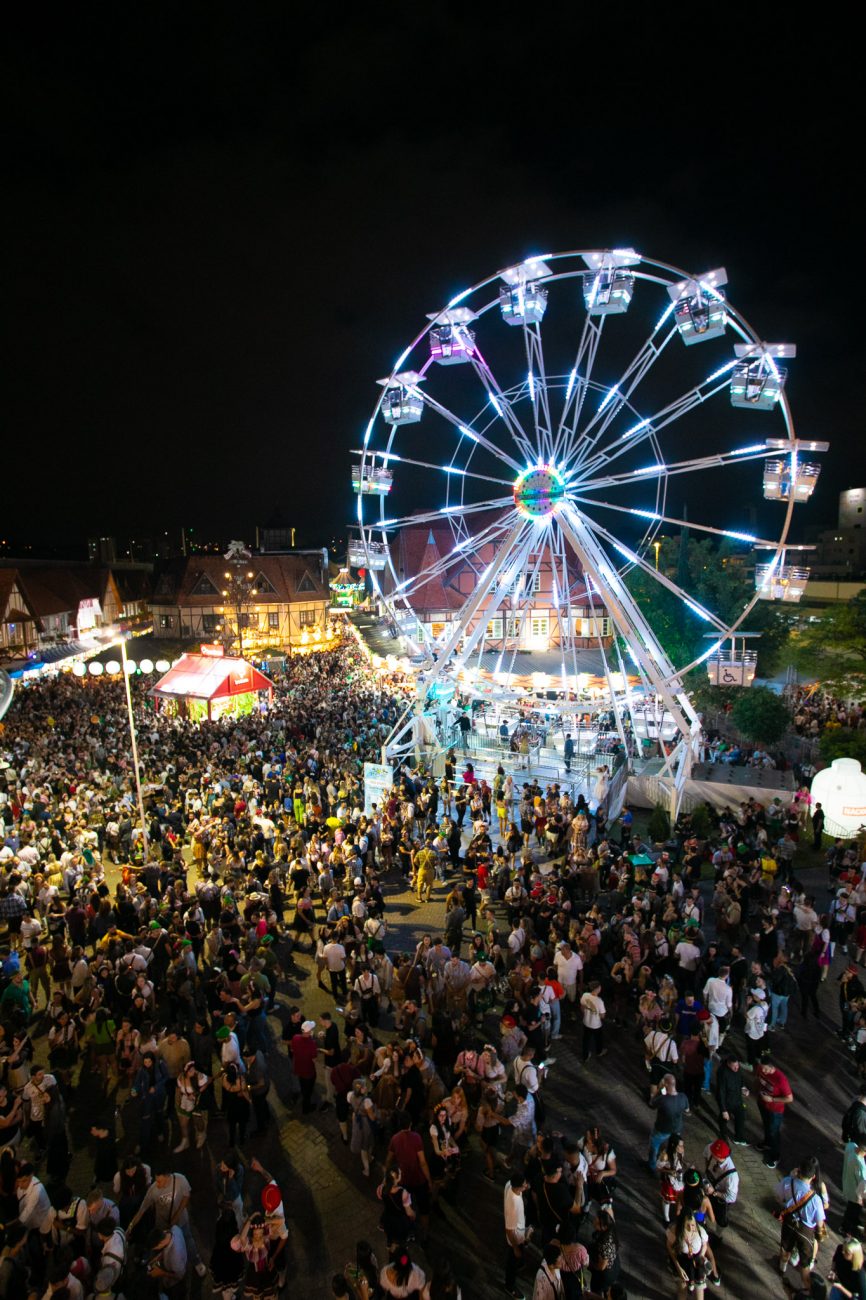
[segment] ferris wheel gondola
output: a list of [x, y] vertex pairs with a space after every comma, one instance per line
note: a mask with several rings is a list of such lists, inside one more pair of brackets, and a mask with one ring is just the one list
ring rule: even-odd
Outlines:
[[[518, 651], [542, 647], [558, 656], [563, 690], [580, 675], [579, 645], [595, 643], [622, 735], [623, 698], [610, 686], [613, 675], [633, 669], [680, 737], [668, 762], [681, 791], [701, 727], [683, 684], [683, 674], [703, 663], [712, 679], [734, 675], [743, 686], [754, 678], [754, 656], [744, 641], [744, 622], [759, 599], [795, 599], [804, 582], [801, 568], [785, 561], [793, 510], [813, 492], [819, 467], [807, 456], [828, 444], [797, 439], [780, 359], [795, 356], [792, 344], [766, 344], [728, 300], [724, 269], [693, 275], [628, 248], [539, 255], [490, 275], [433, 313], [385, 380], [353, 469], [358, 533], [375, 589], [419, 662], [422, 688], [484, 662], [494, 683], [509, 680]], [[753, 593], [735, 618], [722, 617], [681, 573], [658, 571], [650, 547], [665, 526], [770, 551]], [[701, 620], [710, 631], [710, 647], [687, 664], [670, 662], [628, 580], [637, 570], [679, 600], [684, 618]], [[770, 538], [721, 525], [720, 504], [732, 491], [742, 496], [748, 462], [759, 462], [751, 493], [781, 503]], [[690, 480], [688, 519], [669, 503], [671, 485]], [[711, 421], [695, 420], [715, 406], [720, 413]]]

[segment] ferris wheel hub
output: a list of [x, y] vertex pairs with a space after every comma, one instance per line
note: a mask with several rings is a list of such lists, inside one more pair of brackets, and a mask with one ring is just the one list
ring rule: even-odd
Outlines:
[[546, 519], [555, 514], [566, 500], [566, 483], [556, 467], [544, 464], [526, 470], [515, 482], [513, 490], [515, 506], [519, 513], [525, 517], [533, 519]]

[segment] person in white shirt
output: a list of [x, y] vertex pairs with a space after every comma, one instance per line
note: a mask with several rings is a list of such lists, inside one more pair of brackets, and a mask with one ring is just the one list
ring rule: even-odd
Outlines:
[[649, 1031], [644, 1038], [645, 1065], [650, 1074], [652, 1083], [657, 1085], [669, 1070], [671, 1064], [676, 1064], [679, 1058], [678, 1049], [674, 1036], [673, 1025], [666, 1019], [659, 1023], [658, 1027]]
[[51, 1205], [48, 1193], [42, 1183], [35, 1175], [32, 1164], [25, 1162], [19, 1166], [15, 1184], [15, 1188], [18, 1199], [18, 1218], [22, 1225], [30, 1231], [38, 1230], [44, 1236], [50, 1232], [54, 1221], [55, 1213]]
[[754, 988], [748, 993], [745, 1023], [745, 1032], [747, 1043], [747, 1055], [749, 1063], [753, 1067], [760, 1058], [763, 1050], [762, 1041], [765, 1037], [767, 1024], [767, 1014], [766, 995], [763, 988]]
[[675, 945], [674, 954], [678, 961], [680, 979], [678, 982], [684, 990], [688, 991], [694, 988], [694, 978], [701, 955], [701, 949], [686, 937]]
[[332, 993], [335, 999], [340, 998], [345, 1002], [348, 996], [346, 970], [346, 952], [344, 946], [333, 939], [324, 945], [323, 956], [330, 978]]
[[718, 975], [707, 980], [703, 992], [703, 1000], [707, 1008], [717, 1019], [722, 1032], [726, 1029], [732, 1012], [733, 1000], [733, 993], [729, 983], [730, 971], [729, 966], [721, 966]]
[[603, 1024], [606, 1013], [605, 1005], [601, 997], [601, 983], [594, 980], [580, 999], [583, 1027], [582, 1062], [586, 1064], [592, 1049], [599, 1058], [607, 1054], [603, 1041]]
[[554, 959], [554, 963], [559, 981], [563, 986], [566, 997], [571, 1005], [576, 1002], [578, 985], [583, 967], [582, 959], [579, 954], [575, 953], [568, 942], [563, 941], [558, 946]]
[[792, 957], [801, 956], [809, 949], [814, 932], [819, 925], [819, 917], [813, 906], [814, 898], [805, 898], [796, 902], [793, 910], [794, 922], [794, 933], [792, 937]]
[[706, 1174], [710, 1187], [710, 1195], [716, 1218], [717, 1236], [728, 1225], [730, 1209], [737, 1201], [739, 1186], [739, 1174], [735, 1166], [728, 1143], [719, 1137], [705, 1148]]
[[514, 1173], [504, 1190], [504, 1226], [508, 1251], [505, 1268], [505, 1290], [508, 1295], [516, 1298], [522, 1295], [516, 1284], [518, 1273], [523, 1263], [525, 1247], [532, 1229], [527, 1229], [524, 1196], [529, 1187], [529, 1183], [522, 1171]]
[[97, 1264], [93, 1287], [94, 1295], [101, 1296], [109, 1295], [113, 1293], [125, 1266], [128, 1254], [126, 1232], [107, 1218], [97, 1226], [96, 1233], [101, 1246], [101, 1253]]

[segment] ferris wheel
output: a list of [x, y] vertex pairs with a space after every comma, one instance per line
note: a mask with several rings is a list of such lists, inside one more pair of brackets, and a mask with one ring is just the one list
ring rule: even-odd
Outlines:
[[[683, 685], [683, 674], [703, 663], [716, 683], [748, 686], [756, 668], [744, 624], [758, 599], [798, 601], [808, 576], [799, 548], [788, 543], [794, 508], [811, 496], [820, 470], [809, 453], [826, 450], [826, 442], [797, 440], [780, 362], [795, 355], [793, 345], [766, 343], [727, 299], [723, 268], [696, 275], [623, 248], [543, 254], [490, 275], [432, 314], [385, 379], [352, 470], [359, 533], [350, 543], [349, 564], [364, 566], [418, 663], [422, 693], [442, 678], [485, 668], [487, 676], [507, 690], [519, 651], [545, 648], [558, 662], [552, 685], [574, 690], [583, 646], [595, 642], [620, 733], [630, 695], [621, 682], [637, 678], [672, 720], [679, 740], [666, 762], [681, 791], [701, 727]], [[659, 540], [665, 527], [763, 549], [753, 590], [734, 617], [723, 617], [698, 595], [687, 573], [658, 570]], [[671, 663], [629, 578], [638, 570], [677, 600], [683, 619], [705, 623], [707, 646], [689, 662]], [[761, 537], [743, 527], [760, 496], [778, 502], [776, 522]]]

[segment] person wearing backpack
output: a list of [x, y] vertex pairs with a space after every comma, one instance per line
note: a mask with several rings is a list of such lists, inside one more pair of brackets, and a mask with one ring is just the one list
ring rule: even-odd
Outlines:
[[785, 1028], [787, 1024], [789, 998], [798, 992], [797, 982], [783, 952], [779, 952], [774, 961], [769, 980], [770, 1006], [770, 1019], [768, 1027], [769, 1032]]
[[118, 1293], [128, 1256], [126, 1232], [116, 1224], [113, 1218], [106, 1216], [95, 1227], [95, 1235], [101, 1243], [101, 1251], [94, 1278], [93, 1291], [95, 1298]]

